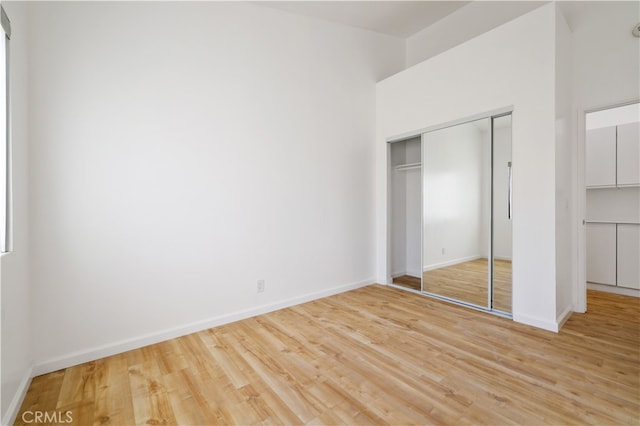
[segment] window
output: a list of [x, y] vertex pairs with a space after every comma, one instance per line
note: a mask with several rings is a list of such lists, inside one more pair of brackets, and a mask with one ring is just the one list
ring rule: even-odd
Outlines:
[[0, 7], [2, 34], [0, 34], [0, 152], [0, 252], [5, 253], [11, 251], [11, 225], [12, 221], [11, 212], [11, 178], [10, 109], [9, 82], [9, 43], [11, 32], [9, 20], [3, 8]]

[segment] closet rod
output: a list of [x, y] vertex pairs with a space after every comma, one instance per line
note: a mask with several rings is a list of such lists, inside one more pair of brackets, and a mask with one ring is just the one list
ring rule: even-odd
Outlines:
[[410, 170], [417, 169], [421, 168], [421, 163], [412, 163], [408, 164], [404, 164], [395, 166], [395, 170], [398, 171], [405, 171]]

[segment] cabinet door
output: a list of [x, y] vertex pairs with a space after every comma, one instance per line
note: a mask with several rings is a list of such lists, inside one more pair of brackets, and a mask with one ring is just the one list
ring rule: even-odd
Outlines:
[[636, 122], [618, 126], [617, 131], [617, 184], [620, 186], [635, 186], [640, 185], [640, 123]]
[[617, 286], [640, 289], [640, 225], [624, 224], [619, 224], [617, 232]]
[[611, 285], [616, 285], [616, 224], [588, 223], [587, 228], [587, 281], [595, 283]]
[[587, 187], [616, 186], [616, 126], [610, 127], [588, 130], [586, 136], [586, 160], [585, 183]]

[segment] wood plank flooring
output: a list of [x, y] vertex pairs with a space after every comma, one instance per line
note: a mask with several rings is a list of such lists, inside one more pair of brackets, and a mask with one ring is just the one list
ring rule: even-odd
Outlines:
[[[461, 263], [424, 272], [423, 276], [424, 282], [424, 291], [482, 307], [488, 308], [488, 263], [486, 258]], [[512, 294], [511, 290], [512, 284], [512, 270], [511, 261], [501, 260], [495, 260], [494, 267], [493, 309], [511, 314]], [[422, 286], [420, 278], [406, 275], [392, 279], [394, 284], [414, 290], [420, 291]]]
[[[488, 308], [488, 260], [482, 258], [424, 272], [424, 290], [428, 292], [464, 302]], [[512, 301], [511, 284], [512, 271], [511, 261], [494, 260], [493, 308], [503, 312], [511, 313], [511, 305]]]
[[504, 319], [385, 286], [375, 285], [215, 328], [34, 378], [15, 424], [23, 424], [22, 411], [70, 412], [76, 425], [180, 424], [208, 425], [213, 424], [441, 424], [555, 424], [640, 424], [640, 299], [589, 291], [589, 313], [572, 315], [558, 335]]
[[421, 285], [422, 285], [420, 277], [416, 277], [408, 275], [403, 275], [398, 277], [393, 278], [393, 284], [397, 285], [417, 291], [421, 291]]

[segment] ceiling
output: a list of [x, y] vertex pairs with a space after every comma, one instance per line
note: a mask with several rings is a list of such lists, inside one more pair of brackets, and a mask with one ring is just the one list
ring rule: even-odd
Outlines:
[[[399, 1], [391, 0], [363, 1], [338, 0], [332, 1], [309, 1], [305, 0], [283, 1], [255, 0], [255, 4], [376, 32], [402, 38], [407, 38], [436, 23], [443, 21], [442, 25], [460, 27], [460, 33], [468, 33], [483, 26], [485, 31], [506, 22], [551, 1], [549, 0], [477, 0], [469, 1], [447, 0], [442, 1], [428, 0]], [[571, 29], [579, 22], [590, 1], [568, 0], [557, 2]], [[451, 18], [445, 23], [447, 17]]]
[[471, 2], [467, 1], [450, 1], [263, 1], [258, 4], [286, 11], [369, 30], [393, 36], [406, 38], [429, 26]]

